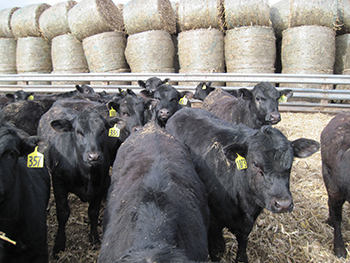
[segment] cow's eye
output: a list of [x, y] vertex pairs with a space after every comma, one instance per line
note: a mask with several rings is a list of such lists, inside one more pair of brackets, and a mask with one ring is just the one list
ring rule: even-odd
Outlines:
[[129, 114], [127, 112], [123, 111], [122, 113], [121, 111], [121, 116], [124, 117], [129, 117]]
[[18, 154], [17, 151], [13, 150], [9, 151], [8, 150], [5, 154], [6, 157], [7, 155], [7, 157], [12, 159], [16, 159]]
[[261, 175], [263, 176], [263, 174], [262, 170], [257, 162], [254, 162], [253, 165], [254, 165], [254, 169]]

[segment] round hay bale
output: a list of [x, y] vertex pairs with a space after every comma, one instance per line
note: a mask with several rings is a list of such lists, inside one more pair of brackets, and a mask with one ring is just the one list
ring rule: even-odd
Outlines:
[[150, 0], [146, 1], [142, 0], [130, 0], [124, 7], [123, 12], [125, 27], [127, 34], [131, 35], [137, 33], [153, 30], [162, 30], [166, 31], [171, 34], [176, 34], [176, 18], [171, 4], [169, 0]]
[[43, 38], [39, 37], [28, 37], [24, 38], [19, 38], [17, 41], [16, 59], [17, 67], [18, 74], [25, 73], [49, 73], [52, 71], [51, 52], [51, 46], [49, 41]]
[[[282, 43], [281, 62], [282, 60], [282, 73], [289, 74], [333, 74], [333, 71], [335, 59], [335, 31], [327, 27], [319, 26], [302, 26], [287, 29], [283, 32]], [[283, 86], [296, 87], [301, 87], [320, 88], [319, 84], [313, 84], [309, 85], [301, 84], [283, 84]]]
[[282, 39], [282, 32], [288, 28], [289, 26], [290, 5], [291, 0], [282, 0], [271, 6], [270, 11], [270, 17], [272, 25], [274, 29], [276, 38], [280, 39], [281, 37]]
[[48, 39], [52, 39], [57, 36], [66, 34], [71, 32], [68, 23], [68, 11], [78, 3], [75, 1], [67, 1], [65, 2], [60, 2], [52, 6], [43, 12], [39, 20], [39, 26], [43, 36]]
[[[225, 70], [221, 71], [202, 70], [186, 69], [181, 69], [180, 68], [179, 73], [189, 74], [198, 73], [225, 73]], [[198, 84], [198, 82], [179, 82], [178, 85], [183, 86], [192, 86], [196, 87]], [[214, 87], [225, 86], [225, 82], [212, 82], [212, 85], [210, 86]]]
[[170, 69], [174, 68], [174, 64], [175, 50], [173, 42], [171, 36], [168, 32], [160, 30], [156, 30], [154, 31], [148, 31], [131, 35], [128, 37], [125, 52], [126, 59], [130, 67], [132, 72], [158, 71], [161, 72], [166, 69]]
[[18, 7], [15, 7], [6, 9], [0, 11], [0, 38], [13, 38], [14, 36], [12, 32], [11, 25], [11, 19], [14, 12], [20, 8]]
[[[0, 38], [0, 74], [15, 74], [17, 73], [16, 64], [16, 51], [17, 41], [13, 38]], [[0, 84], [2, 85], [6, 85], [17, 84], [17, 82], [1, 82]]]
[[[350, 34], [345, 34], [336, 37], [336, 50], [334, 68], [334, 74], [339, 74], [350, 75]], [[336, 89], [350, 89], [349, 85], [338, 85], [337, 84]]]
[[84, 52], [83, 47], [81, 42], [76, 39], [73, 35], [67, 34], [65, 35], [61, 35], [56, 37], [52, 39], [51, 50], [52, 61], [53, 71], [60, 72], [69, 72], [71, 71], [77, 73], [84, 73], [89, 72], [88, 65]]
[[179, 16], [179, 3], [180, 2], [176, 1], [177, 2], [171, 1], [171, 4], [175, 15], [176, 27], [176, 33], [180, 32]]
[[112, 0], [82, 0], [68, 11], [68, 23], [72, 34], [80, 41], [85, 38], [93, 35], [108, 31], [122, 31], [124, 28], [122, 13], [120, 9], [114, 4]]
[[312, 25], [323, 26], [331, 28], [337, 27], [337, 21], [338, 15], [337, 1], [330, 1], [308, 0], [309, 1], [301, 0], [292, 0], [290, 7], [290, 22], [289, 27], [295, 27], [307, 25]]
[[11, 21], [11, 27], [13, 35], [17, 38], [36, 37], [41, 35], [39, 24], [39, 19], [42, 13], [52, 5], [46, 4], [32, 4], [34, 5], [29, 5], [21, 8], [15, 11], [12, 16]]
[[223, 0], [180, 0], [178, 10], [180, 31], [191, 30], [205, 28], [215, 28], [224, 31], [224, 9]]
[[181, 32], [178, 37], [178, 52], [179, 58], [180, 70], [202, 70], [210, 72], [224, 72], [225, 68], [224, 53], [224, 34], [220, 30], [216, 29], [198, 29], [194, 30], [185, 31]]
[[[130, 85], [132, 84], [131, 81], [109, 81], [109, 84], [107, 85]], [[115, 70], [112, 70], [107, 73], [130, 73], [130, 69], [119, 69]], [[106, 82], [95, 81], [91, 81], [90, 84], [93, 85], [106, 85]], [[138, 85], [136, 82], [134, 85]]]
[[234, 1], [225, 1], [225, 19], [226, 25], [228, 30], [232, 29], [236, 27], [247, 26], [271, 26], [270, 16], [270, 12], [268, 2], [268, 0], [236, 0]]
[[[225, 60], [228, 73], [274, 73], [275, 69], [274, 67], [276, 59], [276, 41], [273, 28], [272, 27], [253, 26], [249, 27], [240, 27], [226, 31], [225, 40]], [[254, 86], [254, 83], [238, 83], [230, 82], [225, 85], [238, 87], [243, 86]]]
[[122, 69], [126, 69], [129, 67], [126, 61], [124, 52], [126, 47], [126, 37], [125, 33], [121, 32], [106, 32], [98, 34], [83, 39], [82, 44], [87, 61], [90, 72], [109, 72], [115, 70]]

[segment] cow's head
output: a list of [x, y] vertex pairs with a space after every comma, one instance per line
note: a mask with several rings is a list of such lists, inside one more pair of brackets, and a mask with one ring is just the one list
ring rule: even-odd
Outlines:
[[288, 89], [279, 91], [269, 82], [261, 82], [254, 86], [254, 87], [251, 91], [245, 88], [238, 89], [238, 96], [246, 100], [249, 100], [249, 106], [250, 110], [258, 119], [263, 125], [273, 125], [278, 123], [282, 119], [278, 110], [278, 105], [279, 99], [283, 96], [287, 99], [293, 96], [292, 91]]
[[169, 84], [170, 79], [166, 78], [167, 79], [162, 80], [156, 77], [154, 77], [147, 79], [146, 82], [142, 81], [143, 80], [138, 80], [137, 82], [140, 87], [147, 90], [151, 92], [153, 92], [157, 89], [156, 88], [164, 84]]
[[76, 90], [78, 91], [80, 96], [85, 97], [99, 97], [100, 95], [100, 94], [95, 92], [93, 88], [85, 84], [80, 85], [82, 86], [76, 85]]
[[19, 90], [12, 94], [10, 93], [6, 94], [6, 96], [9, 100], [11, 102], [16, 102], [26, 100], [32, 95], [34, 95], [34, 93], [32, 92], [28, 92], [21, 90]]
[[195, 90], [195, 92], [193, 96], [194, 99], [198, 99], [204, 101], [204, 100], [208, 95], [211, 92], [215, 90], [215, 87], [211, 87], [212, 83], [213, 82], [206, 82], [208, 83], [202, 82], [200, 82], [197, 86]]

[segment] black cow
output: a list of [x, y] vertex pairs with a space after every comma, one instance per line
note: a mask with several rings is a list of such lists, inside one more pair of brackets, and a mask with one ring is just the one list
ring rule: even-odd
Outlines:
[[194, 99], [198, 99], [199, 100], [204, 101], [205, 99], [209, 94], [211, 92], [215, 90], [215, 87], [211, 87], [212, 83], [213, 82], [206, 82], [208, 83], [202, 82], [200, 82], [197, 86], [195, 90], [195, 92], [193, 96]]
[[19, 90], [13, 93], [8, 93], [5, 95], [0, 97], [0, 107], [2, 108], [11, 103], [20, 101], [27, 100], [30, 96], [34, 94], [33, 92], [28, 92], [21, 90]]
[[13, 244], [0, 238], [0, 262], [8, 263], [15, 262], [27, 263], [32, 262], [43, 263], [48, 262], [46, 211], [48, 203], [50, 190], [50, 177], [46, 168], [27, 168], [27, 154], [32, 153], [37, 145], [39, 152], [43, 152], [46, 143], [40, 138], [36, 136], [30, 136], [9, 123], [1, 122], [0, 127], [0, 214], [0, 232], [4, 232], [9, 239], [16, 242], [16, 245]]
[[190, 159], [186, 148], [173, 137], [153, 122], [148, 124], [141, 130], [133, 134], [123, 143], [118, 152], [113, 168], [112, 182], [108, 195], [104, 219], [104, 230], [103, 241], [98, 262], [104, 263], [115, 262], [173, 262], [206, 261], [208, 257], [207, 234], [209, 219], [209, 211], [206, 199], [206, 193], [204, 185], [200, 180]]
[[238, 124], [239, 123], [243, 123], [252, 128], [257, 129], [264, 125], [270, 125], [277, 124], [281, 119], [280, 114], [278, 111], [278, 101], [281, 96], [289, 98], [293, 95], [291, 90], [278, 91], [273, 85], [267, 82], [259, 82], [250, 92], [247, 88], [242, 88], [238, 90], [239, 99], [220, 88], [218, 88], [209, 94], [203, 103], [202, 108], [212, 112], [219, 117], [229, 122]]
[[[289, 212], [293, 210], [293, 202], [289, 187], [289, 178], [294, 157], [304, 158], [309, 156], [319, 149], [319, 142], [302, 138], [291, 142], [278, 130], [269, 126], [264, 126], [259, 130], [252, 129], [242, 124], [238, 125], [231, 124], [220, 119], [210, 112], [200, 109], [184, 108], [173, 115], [166, 124], [166, 130], [186, 145], [190, 150], [192, 158], [199, 176], [207, 187], [208, 199], [211, 215], [209, 234], [209, 250], [212, 260], [217, 260], [224, 250], [225, 245], [221, 230], [225, 227], [235, 234], [238, 242], [238, 248], [236, 261], [248, 262], [246, 250], [248, 236], [252, 229], [255, 220], [264, 208], [276, 213]], [[236, 158], [243, 157], [245, 161]], [[247, 167], [242, 166], [246, 162]]]
[[111, 147], [115, 146], [115, 138], [108, 137], [109, 131], [115, 124], [122, 125], [119, 129], [125, 126], [125, 121], [121, 120], [117, 117], [113, 118], [108, 121], [103, 117], [95, 107], [98, 103], [82, 100], [58, 100], [53, 105], [40, 119], [38, 130], [38, 134], [46, 137], [50, 143], [50, 146], [46, 153], [46, 164], [51, 173], [57, 212], [57, 217], [59, 225], [52, 254], [56, 257], [57, 253], [64, 250], [66, 241], [65, 228], [70, 212], [67, 199], [68, 192], [74, 193], [84, 202], [89, 202], [88, 214], [91, 224], [89, 239], [92, 243], [99, 242], [99, 236], [97, 230], [97, 223], [101, 201], [106, 194], [110, 182], [109, 173]]
[[149, 92], [153, 92], [157, 89], [156, 88], [164, 84], [169, 84], [170, 79], [166, 78], [167, 79], [162, 80], [157, 77], [152, 77], [148, 79], [147, 78], [146, 82], [142, 81], [143, 80], [138, 80], [137, 82], [140, 87], [149, 91]]
[[350, 150], [350, 113], [343, 112], [336, 115], [323, 130], [321, 134], [321, 148], [322, 168], [323, 178], [328, 194], [329, 217], [328, 222], [330, 225], [334, 227], [334, 251], [337, 256], [346, 258], [347, 254], [341, 232], [342, 212], [342, 207], [345, 201], [350, 201]]
[[192, 98], [193, 94], [192, 92], [186, 91], [178, 92], [173, 86], [166, 84], [162, 84], [161, 86], [157, 87], [155, 91], [151, 92], [147, 90], [142, 90], [139, 94], [145, 98], [153, 100], [150, 104], [149, 110], [145, 110], [145, 121], [146, 123], [152, 119], [154, 119], [159, 126], [164, 127], [168, 119], [178, 110], [185, 106], [190, 107], [191, 105], [189, 99]]

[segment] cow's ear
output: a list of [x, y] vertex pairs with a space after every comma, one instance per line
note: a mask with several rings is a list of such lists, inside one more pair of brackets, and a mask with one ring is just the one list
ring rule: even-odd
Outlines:
[[127, 89], [127, 92], [129, 95], [136, 96], [136, 93], [131, 89]]
[[238, 156], [237, 154], [245, 158], [247, 154], [247, 146], [244, 144], [237, 143], [233, 143], [223, 147], [223, 151], [226, 157], [232, 162], [234, 162]]
[[207, 87], [211, 87], [212, 83], [213, 82], [207, 82], [206, 85]]
[[145, 108], [149, 110], [153, 110], [157, 104], [158, 102], [158, 100], [154, 99], [149, 99], [144, 102], [145, 106]]
[[166, 84], [170, 85], [170, 78], [165, 78], [162, 82], [162, 84]]
[[77, 90], [81, 93], [83, 93], [83, 89], [82, 86], [76, 85], [75, 88], [76, 86], [76, 90]]
[[137, 82], [139, 86], [140, 87], [146, 89], [146, 83], [144, 81], [140, 80], [137, 81]]
[[47, 147], [49, 146], [49, 142], [43, 137], [39, 136], [29, 136], [21, 141], [20, 147], [21, 147], [20, 151], [20, 155], [23, 156], [23, 155], [27, 155], [33, 152], [36, 146], [38, 146], [38, 151], [42, 153], [46, 151]]
[[294, 152], [294, 156], [297, 157], [301, 158], [305, 158], [310, 156], [319, 150], [320, 146], [319, 142], [309, 139], [303, 138], [301, 138], [291, 142], [291, 146], [293, 147]]
[[140, 94], [140, 96], [146, 99], [154, 98], [153, 97], [154, 92], [152, 92], [148, 90], [144, 89], [145, 90], [141, 90], [139, 94]]
[[181, 92], [180, 93], [180, 98], [186, 97], [188, 99], [192, 99], [193, 97], [193, 92], [189, 91], [183, 91]]
[[112, 117], [114, 118], [109, 119], [106, 124], [106, 128], [107, 130], [115, 126], [121, 130], [124, 128], [125, 128], [126, 124], [126, 120], [125, 120], [122, 118], [116, 117]]
[[251, 100], [253, 97], [253, 93], [249, 90], [245, 88], [240, 88], [238, 91], [238, 97], [241, 97], [246, 100]]
[[292, 90], [288, 89], [284, 89], [284, 90], [279, 91], [280, 99], [283, 95], [287, 98], [285, 99], [290, 99], [293, 95], [293, 94]]
[[56, 131], [60, 133], [71, 131], [73, 130], [73, 126], [71, 121], [66, 119], [59, 119], [57, 120], [53, 120], [50, 124], [51, 127]]
[[120, 106], [118, 102], [114, 100], [109, 101], [107, 102], [107, 106], [108, 110], [111, 110], [112, 108], [117, 111], [118, 111]]
[[14, 95], [10, 93], [9, 93], [5, 95], [6, 97], [6, 98], [14, 100]]

